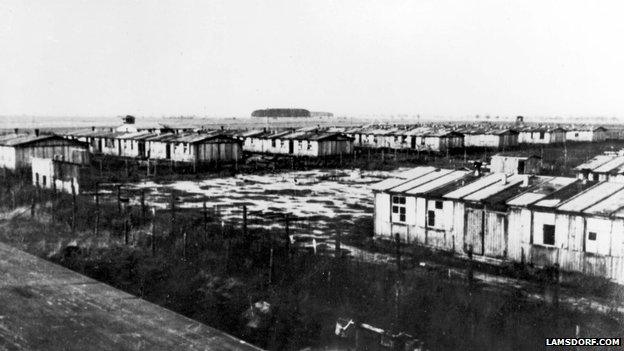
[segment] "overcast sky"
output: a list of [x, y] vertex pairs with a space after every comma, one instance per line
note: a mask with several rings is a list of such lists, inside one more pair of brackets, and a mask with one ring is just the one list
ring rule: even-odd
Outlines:
[[451, 116], [504, 115], [618, 116], [624, 120], [624, 1], [612, 1], [519, 1], [490, 0], [328, 1], [323, 0], [245, 1], [129, 1], [5, 0], [0, 3], [0, 114], [73, 115], [248, 115], [254, 109], [269, 107], [299, 107], [350, 115], [396, 113]]

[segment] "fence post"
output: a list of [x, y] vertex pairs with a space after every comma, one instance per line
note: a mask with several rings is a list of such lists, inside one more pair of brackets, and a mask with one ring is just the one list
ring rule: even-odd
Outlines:
[[96, 212], [94, 234], [96, 237], [98, 236], [99, 228], [100, 215], [99, 200], [99, 182], [96, 182], [95, 189], [95, 198]]
[[245, 205], [243, 205], [243, 234], [246, 239], [247, 236], [247, 206]]
[[56, 179], [55, 177], [52, 177], [52, 202], [51, 206], [52, 212], [52, 221], [54, 222], [56, 219], [56, 202], [57, 198]]
[[172, 190], [171, 195], [171, 200], [170, 209], [171, 213], [170, 222], [170, 235], [172, 236], [174, 235], [175, 221], [175, 192], [176, 191]]
[[402, 271], [401, 262], [401, 253], [400, 246], [401, 242], [400, 241], [400, 237], [398, 233], [395, 234], [396, 252], [396, 258], [397, 270], [400, 275]]
[[34, 194], [32, 195], [31, 204], [31, 217], [33, 217], [35, 216], [36, 198], [36, 194]]
[[145, 196], [145, 189], [141, 189], [141, 195], [140, 199], [141, 209], [141, 225], [144, 225], [146, 220], [146, 215]]
[[270, 248], [269, 267], [269, 284], [272, 284], [273, 279], [273, 275], [274, 255], [274, 244], [273, 235], [271, 232], [270, 237]]
[[151, 226], [152, 240], [151, 245], [152, 243], [152, 256], [155, 256], [156, 246], [156, 224], [155, 226], [156, 218], [156, 213], [155, 208], [152, 207], [151, 212], [152, 210], [152, 222]]
[[121, 185], [119, 184], [116, 186], [117, 200], [118, 213], [121, 214], [122, 209], [121, 208]]
[[204, 235], [204, 239], [206, 239], [207, 233], [208, 222], [207, 209], [207, 205], [205, 200], [203, 203], [203, 223]]
[[338, 227], [336, 231], [335, 246], [335, 257], [338, 258], [342, 257], [341, 248], [341, 231]]
[[76, 194], [74, 182], [73, 177], [71, 181], [72, 202], [72, 219], [71, 230], [72, 234], [75, 234], [76, 220], [76, 210], [77, 212], [76, 203]]
[[185, 231], [183, 234], [183, 258], [186, 259], [187, 241], [187, 234]]

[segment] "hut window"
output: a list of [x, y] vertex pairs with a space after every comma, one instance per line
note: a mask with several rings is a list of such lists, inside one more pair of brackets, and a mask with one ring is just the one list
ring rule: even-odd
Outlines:
[[420, 144], [423, 145], [425, 145], [425, 138], [423, 137], [422, 136]]
[[133, 150], [133, 146], [134, 142], [132, 140], [130, 143], [130, 149]]
[[300, 140], [297, 142], [298, 146], [297, 144], [298, 149], [302, 149], [302, 141]]
[[312, 148], [312, 144], [309, 140], [307, 143], [307, 150], [311, 150]]
[[188, 152], [188, 144], [186, 143], [182, 143], [183, 147], [183, 152], [186, 153]]
[[272, 147], [276, 147], [276, 140], [274, 139], [272, 139]]
[[594, 232], [589, 232], [588, 235], [588, 240], [593, 241], [595, 241], [597, 238], [597, 234]]
[[575, 133], [575, 137], [578, 137], [579, 135], [579, 133]]
[[435, 211], [430, 211], [432, 210], [428, 211], [428, 226], [433, 227], [435, 226]]
[[435, 208], [438, 209], [443, 209], [443, 202], [441, 201], [435, 201]]
[[555, 226], [553, 225], [544, 224], [543, 227], [543, 244], [548, 245], [555, 245]]
[[42, 178], [42, 185], [45, 187], [47, 184], [47, 176], [43, 175]]
[[545, 132], [541, 131], [539, 134], [539, 138], [542, 139], [544, 139], [545, 135]]
[[401, 222], [405, 222], [406, 220], [406, 210], [405, 203], [406, 205], [406, 200], [404, 196], [393, 196], [392, 199], [392, 206], [393, 220], [396, 221]]

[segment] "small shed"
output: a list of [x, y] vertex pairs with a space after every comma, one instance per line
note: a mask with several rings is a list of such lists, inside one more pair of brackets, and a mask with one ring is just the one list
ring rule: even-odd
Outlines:
[[540, 173], [542, 165], [542, 160], [540, 156], [529, 153], [519, 152], [501, 152], [492, 156], [490, 164], [490, 171], [495, 172], [511, 174], [536, 174]]

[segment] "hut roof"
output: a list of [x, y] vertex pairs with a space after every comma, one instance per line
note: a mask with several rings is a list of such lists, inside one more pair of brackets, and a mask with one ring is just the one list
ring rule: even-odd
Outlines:
[[43, 135], [38, 136], [34, 134], [8, 134], [0, 136], [0, 145], [13, 147], [24, 146], [41, 141], [48, 140], [55, 140], [64, 141], [68, 142], [82, 145], [84, 143], [73, 140], [66, 139], [61, 136], [53, 134]]

